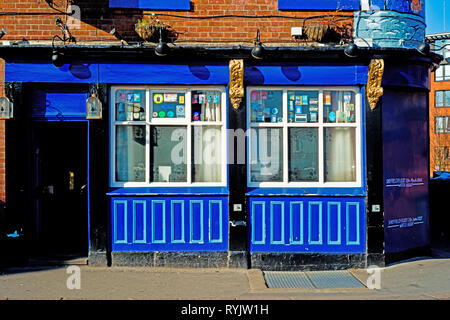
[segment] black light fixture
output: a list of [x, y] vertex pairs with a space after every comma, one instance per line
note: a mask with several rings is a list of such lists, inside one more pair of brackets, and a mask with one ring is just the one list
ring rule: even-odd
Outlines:
[[429, 54], [431, 49], [430, 50], [430, 46], [427, 42], [423, 42], [416, 46], [416, 49], [420, 54], [424, 55], [428, 55]]
[[2, 28], [0, 32], [0, 39], [4, 37], [8, 32], [6, 29]]
[[121, 45], [123, 46], [124, 45], [128, 45], [128, 44], [123, 38], [117, 31], [114, 27], [110, 32], [110, 34], [116, 38], [121, 41]]
[[255, 45], [252, 49], [251, 53], [252, 57], [259, 60], [263, 59], [264, 55], [264, 49], [260, 40], [260, 31], [258, 28], [257, 32], [257, 36], [254, 41], [254, 45]]
[[352, 41], [353, 42], [350, 42], [348, 46], [345, 48], [344, 52], [346, 56], [353, 58], [358, 56], [358, 51], [359, 49], [357, 45]]
[[155, 49], [155, 54], [159, 56], [166, 56], [169, 52], [170, 49], [167, 44], [163, 40], [162, 32], [162, 28], [160, 28], [160, 37], [159, 42]]
[[63, 66], [65, 62], [65, 59], [64, 54], [62, 51], [58, 51], [58, 50], [54, 48], [52, 52], [52, 57], [51, 57], [53, 65], [58, 68]]
[[[61, 67], [67, 62], [67, 58], [65, 54], [65, 48], [66, 42], [76, 42], [75, 38], [72, 36], [66, 24], [63, 23], [60, 17], [56, 17], [55, 20], [55, 24], [60, 27], [61, 31], [63, 35], [62, 37], [55, 35], [52, 39], [52, 54], [51, 58], [52, 62], [55, 67]], [[55, 48], [54, 43], [55, 39], [57, 39], [63, 42], [65, 46], [61, 49], [59, 49]]]

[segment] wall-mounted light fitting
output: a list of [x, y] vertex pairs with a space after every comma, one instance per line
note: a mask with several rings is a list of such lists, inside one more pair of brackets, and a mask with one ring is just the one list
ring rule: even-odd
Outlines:
[[258, 59], [258, 60], [263, 59], [264, 55], [264, 51], [265, 51], [260, 40], [260, 31], [258, 28], [257, 32], [257, 36], [254, 41], [254, 45], [255, 45], [252, 49], [251, 54], [253, 58]]
[[416, 49], [419, 53], [423, 55], [427, 55], [429, 54], [431, 49], [429, 44], [427, 42], [423, 42], [418, 45], [417, 45]]
[[92, 93], [90, 97], [86, 100], [86, 119], [90, 120], [95, 119], [102, 119], [102, 104], [96, 93]]
[[0, 39], [4, 37], [8, 32], [6, 29], [2, 28], [0, 32]]
[[165, 56], [169, 53], [170, 49], [167, 44], [163, 40], [162, 32], [162, 28], [160, 28], [160, 35], [159, 42], [156, 48], [155, 49], [155, 54], [159, 56]]
[[1, 98], [0, 96], [0, 119], [2, 120], [9, 119], [13, 118], [13, 103], [6, 97], [2, 96]]
[[65, 51], [65, 47], [64, 48], [60, 49], [55, 48], [54, 43], [55, 39], [57, 39], [63, 42], [65, 46], [67, 41], [68, 42], [76, 42], [75, 38], [71, 35], [69, 30], [66, 24], [63, 23], [60, 17], [56, 17], [55, 20], [55, 24], [60, 27], [61, 30], [63, 34], [62, 38], [61, 36], [55, 35], [52, 39], [52, 54], [51, 58], [52, 62], [55, 67], [61, 67], [67, 62], [67, 58], [64, 51]]
[[344, 52], [346, 56], [353, 58], [358, 56], [358, 52], [359, 48], [358, 47], [354, 42], [350, 42], [348, 46], [345, 48]]
[[121, 41], [121, 45], [123, 46], [124, 45], [128, 45], [128, 44], [123, 38], [117, 31], [114, 27], [110, 32], [110, 34], [116, 38]]

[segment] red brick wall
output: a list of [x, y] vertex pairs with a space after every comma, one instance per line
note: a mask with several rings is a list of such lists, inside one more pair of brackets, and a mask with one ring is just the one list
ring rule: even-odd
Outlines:
[[[432, 73], [431, 79], [431, 89], [429, 98], [430, 102], [429, 114], [430, 128], [430, 175], [432, 176], [434, 171], [450, 171], [450, 160], [445, 160], [444, 156], [441, 152], [437, 152], [436, 148], [444, 147], [445, 146], [450, 147], [450, 133], [436, 133], [435, 124], [435, 117], [440, 116], [450, 116], [450, 108], [441, 107], [437, 108], [435, 106], [435, 92], [439, 90], [450, 90], [450, 81], [435, 81], [435, 73]], [[436, 166], [440, 166], [438, 170], [435, 169]]]
[[[193, 11], [160, 11], [120, 9], [109, 9], [109, 0], [54, 0], [57, 9], [65, 11], [67, 1], [79, 6], [81, 10], [81, 28], [71, 30], [77, 41], [115, 40], [109, 33], [114, 27], [124, 37], [129, 40], [138, 40], [137, 36], [134, 30], [134, 26], [138, 19], [146, 17], [153, 12], [157, 14], [170, 14], [182, 16], [182, 18], [162, 16], [158, 16], [160, 21], [171, 26], [179, 35], [178, 41], [209, 41], [252, 42], [259, 27], [261, 34], [261, 41], [266, 42], [294, 41], [290, 34], [290, 28], [294, 26], [303, 26], [303, 20], [296, 20], [284, 18], [220, 18], [200, 20], [188, 19], [183, 17], [222, 15], [246, 15], [257, 16], [280, 15], [292, 17], [306, 17], [334, 13], [334, 12], [277, 11], [277, 0], [192, 0]], [[47, 14], [23, 16], [16, 15], [0, 16], [0, 27], [6, 27], [10, 33], [4, 39], [15, 40], [21, 40], [25, 38], [29, 40], [50, 40], [55, 35], [61, 33], [54, 22], [54, 17], [59, 16], [65, 20], [65, 16], [53, 9], [43, 0], [16, 0], [14, 1], [1, 1], [0, 6], [0, 12], [38, 12]], [[321, 23], [332, 20], [335, 24], [352, 26], [352, 13], [347, 13], [351, 18], [326, 18], [307, 20], [306, 25]]]

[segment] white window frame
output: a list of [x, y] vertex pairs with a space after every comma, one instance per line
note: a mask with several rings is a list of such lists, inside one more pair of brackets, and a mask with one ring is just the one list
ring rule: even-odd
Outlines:
[[[226, 108], [227, 104], [227, 95], [225, 86], [153, 86], [149, 85], [143, 86], [112, 86], [110, 89], [110, 108], [109, 121], [110, 129], [109, 133], [110, 137], [110, 173], [109, 186], [114, 187], [197, 187], [205, 186], [212, 187], [216, 186], [221, 187], [227, 186], [227, 126]], [[186, 150], [187, 182], [150, 182], [150, 126], [175, 126], [186, 127], [187, 132], [186, 139]], [[128, 182], [116, 181], [116, 158], [115, 154], [116, 140], [116, 127], [120, 125], [146, 125], [146, 144], [145, 148], [146, 164], [146, 175], [145, 182]], [[221, 141], [222, 145], [221, 154], [221, 182], [192, 182], [192, 128], [195, 126], [221, 126]], [[146, 94], [146, 121], [115, 121], [116, 107], [115, 94], [117, 90], [145, 90]], [[221, 121], [192, 121], [192, 116], [191, 112], [192, 108], [191, 91], [202, 91], [200, 90], [220, 91], [221, 95]], [[152, 105], [151, 94], [153, 91], [174, 92], [185, 92], [185, 118], [152, 118]]]
[[[247, 183], [249, 187], [273, 188], [282, 187], [314, 187], [327, 188], [362, 187], [362, 128], [361, 123], [362, 119], [361, 102], [362, 98], [360, 88], [352, 86], [307, 86], [303, 87], [281, 86], [252, 86], [247, 88], [247, 126], [248, 130], [247, 159]], [[249, 131], [253, 128], [283, 128], [283, 182], [251, 182], [251, 152], [252, 136]], [[356, 181], [346, 182], [325, 182], [324, 171], [324, 129], [320, 128], [332, 128], [335, 127], [350, 127], [355, 128], [356, 168]], [[319, 152], [318, 156], [319, 182], [304, 181], [306, 182], [289, 182], [288, 143], [288, 129], [293, 127], [318, 128], [318, 148]], [[283, 93], [283, 121], [275, 123], [265, 122], [251, 122], [251, 90], [281, 90]], [[323, 122], [323, 91], [350, 91], [355, 93], [355, 123], [327, 123]], [[318, 122], [314, 123], [302, 123], [288, 122], [288, 91], [314, 91], [318, 92], [319, 107]]]

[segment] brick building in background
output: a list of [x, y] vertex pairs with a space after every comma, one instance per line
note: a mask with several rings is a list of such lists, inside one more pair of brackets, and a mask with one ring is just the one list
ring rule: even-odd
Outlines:
[[87, 257], [90, 265], [121, 265], [251, 267], [266, 269], [339, 269], [380, 264], [429, 250], [428, 181], [428, 104], [430, 68], [442, 60], [425, 46], [424, 0], [229, 0], [147, 0], [137, 1], [19, 0], [0, 4], [0, 28], [4, 28], [0, 42], [2, 101], [12, 108], [3, 108], [0, 150], [0, 191], [7, 206], [6, 223], [9, 230], [23, 228], [27, 246], [20, 253], [27, 257], [44, 256], [48, 258]]
[[443, 56], [444, 60], [438, 68], [432, 73], [431, 80], [430, 105], [430, 173], [432, 177], [434, 171], [450, 171], [450, 33], [429, 34], [426, 38], [432, 45], [432, 50], [437, 53]]

